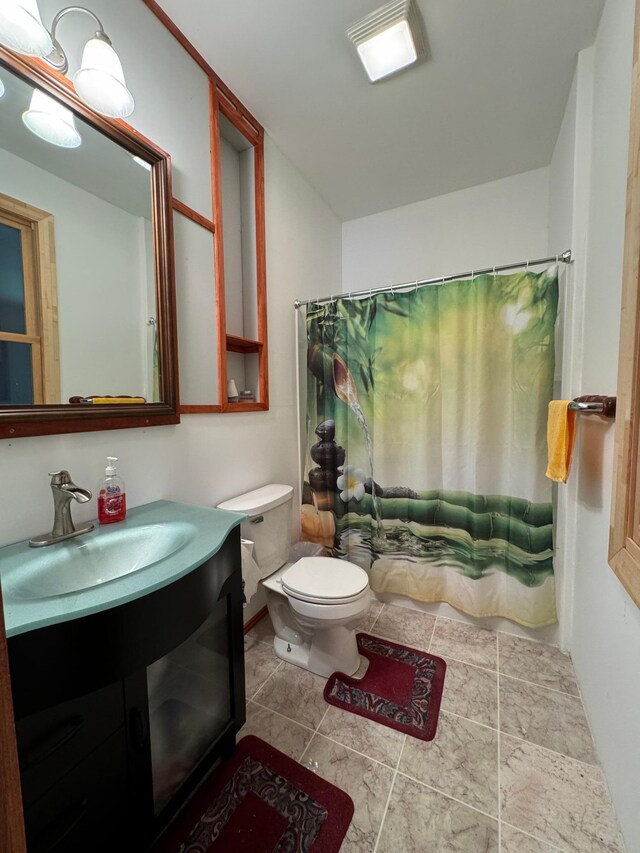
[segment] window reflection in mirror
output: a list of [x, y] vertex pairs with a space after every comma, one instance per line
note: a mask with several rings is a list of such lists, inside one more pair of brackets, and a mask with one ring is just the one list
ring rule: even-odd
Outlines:
[[65, 148], [40, 138], [27, 127], [21, 116], [29, 109], [34, 87], [1, 65], [5, 94], [0, 99], [0, 285], [0, 406], [79, 403], [95, 397], [133, 397], [159, 403], [158, 357], [150, 165], [137, 158], [76, 115], [72, 120], [81, 141], [78, 147]]

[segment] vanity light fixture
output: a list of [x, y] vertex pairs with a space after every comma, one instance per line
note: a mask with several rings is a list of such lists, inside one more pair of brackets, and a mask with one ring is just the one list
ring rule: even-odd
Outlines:
[[376, 82], [416, 62], [426, 51], [422, 25], [414, 0], [394, 0], [371, 13], [348, 28], [347, 35], [356, 47], [360, 59], [371, 82]]
[[76, 12], [86, 14], [93, 18], [97, 25], [97, 29], [93, 37], [87, 41], [83, 52], [81, 66], [73, 78], [75, 88], [80, 98], [99, 114], [114, 118], [124, 118], [132, 114], [135, 105], [133, 97], [127, 88], [121, 63], [97, 15], [87, 8], [79, 6], [66, 7], [56, 14], [49, 34], [42, 24], [36, 0], [3, 0], [0, 10], [0, 43], [20, 53], [42, 57], [51, 67], [64, 74], [68, 72], [68, 59], [56, 36], [57, 25], [65, 15]]
[[29, 109], [23, 113], [22, 118], [28, 129], [43, 140], [59, 147], [68, 148], [76, 148], [80, 146], [82, 139], [76, 128], [73, 113], [67, 107], [41, 90], [36, 88], [33, 92]]
[[35, 56], [45, 56], [52, 51], [53, 47], [51, 36], [43, 25], [36, 0], [6, 0], [0, 7], [0, 43], [19, 53]]

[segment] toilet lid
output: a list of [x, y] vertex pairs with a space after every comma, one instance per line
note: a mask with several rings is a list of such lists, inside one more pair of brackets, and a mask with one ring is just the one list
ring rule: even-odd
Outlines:
[[297, 596], [332, 601], [354, 597], [368, 587], [368, 576], [365, 571], [352, 563], [334, 558], [320, 557], [307, 557], [299, 560], [282, 575], [282, 586], [285, 591]]

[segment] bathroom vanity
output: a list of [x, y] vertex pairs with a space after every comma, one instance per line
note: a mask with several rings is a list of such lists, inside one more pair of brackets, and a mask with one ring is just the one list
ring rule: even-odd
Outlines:
[[30, 550], [24, 542], [0, 550], [0, 574], [3, 588], [26, 827], [30, 853], [146, 849], [217, 759], [234, 751], [236, 733], [245, 721], [242, 607], [239, 514], [161, 501], [131, 510], [126, 521], [46, 549]]

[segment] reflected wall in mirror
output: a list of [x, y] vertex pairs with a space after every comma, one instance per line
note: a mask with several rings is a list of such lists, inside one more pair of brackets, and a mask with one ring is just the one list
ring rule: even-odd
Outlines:
[[[28, 61], [0, 53], [0, 75], [5, 91], [0, 101], [0, 338], [0, 436], [42, 433], [178, 422], [172, 239], [170, 219], [170, 162], [168, 156], [123, 124], [91, 114], [55, 75], [51, 81]], [[107, 419], [124, 418], [123, 423], [107, 423]], [[100, 422], [82, 426], [86, 418]], [[50, 428], [35, 428], [46, 420]], [[139, 423], [126, 421], [143, 416]], [[73, 425], [59, 423], [71, 418]]]

